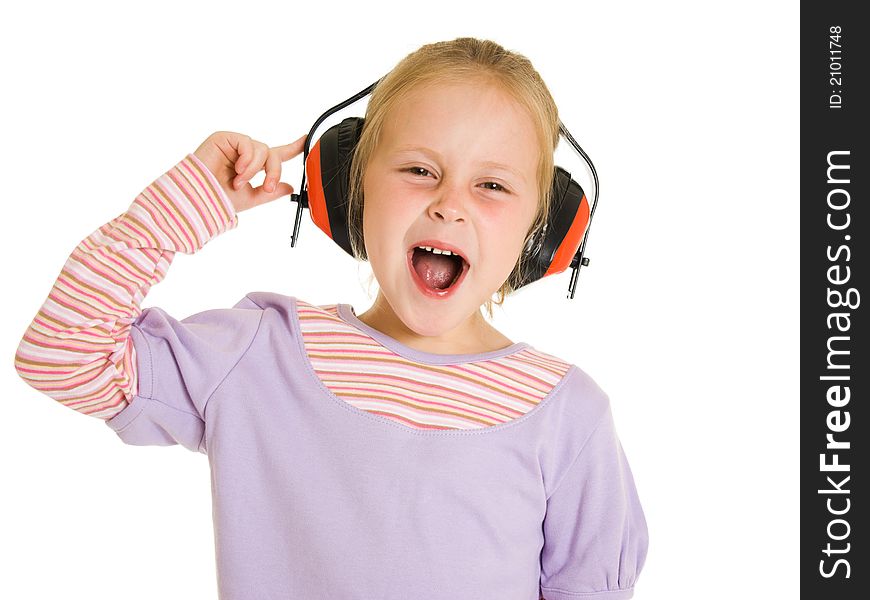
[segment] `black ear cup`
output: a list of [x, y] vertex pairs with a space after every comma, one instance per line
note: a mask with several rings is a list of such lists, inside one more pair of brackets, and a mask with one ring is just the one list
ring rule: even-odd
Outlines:
[[556, 165], [551, 190], [551, 199], [547, 216], [543, 226], [533, 233], [524, 250], [521, 260], [507, 280], [513, 289], [518, 289], [546, 276], [561, 272], [568, 268], [578, 248], [589, 222], [589, 208], [582, 188], [565, 169]]
[[539, 251], [534, 258], [536, 269], [534, 280], [562, 272], [571, 266], [590, 223], [591, 213], [589, 202], [581, 185], [562, 167], [556, 166], [552, 191], [552, 199], [543, 242]]
[[308, 184], [308, 202], [312, 217], [317, 226], [349, 254], [353, 257], [348, 227], [348, 206], [350, 175], [350, 169], [355, 149], [361, 135], [364, 119], [360, 117], [349, 117], [325, 131], [309, 154], [306, 160], [306, 169], [311, 177]]

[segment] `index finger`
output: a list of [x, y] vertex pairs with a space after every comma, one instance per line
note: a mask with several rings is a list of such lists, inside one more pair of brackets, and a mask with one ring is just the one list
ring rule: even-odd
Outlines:
[[277, 154], [282, 162], [289, 160], [301, 153], [303, 151], [305, 140], [308, 134], [305, 134], [296, 140], [288, 144], [279, 146], [272, 148]]

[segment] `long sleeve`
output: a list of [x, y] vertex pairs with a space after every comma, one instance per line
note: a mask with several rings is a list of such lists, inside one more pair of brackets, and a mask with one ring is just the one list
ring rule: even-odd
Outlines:
[[541, 555], [541, 590], [546, 600], [598, 599], [605, 600], [624, 600], [632, 597], [634, 586], [645, 562], [648, 545], [648, 529], [630, 468], [615, 429], [609, 403], [600, 420], [571, 466], [548, 499], [544, 527], [545, 542]]
[[85, 414], [107, 420], [124, 410], [138, 391], [137, 352], [131, 340], [131, 326], [142, 313], [140, 306], [150, 287], [164, 278], [176, 252], [193, 254], [212, 238], [238, 225], [238, 217], [230, 200], [214, 176], [202, 162], [191, 153], [149, 185], [137, 196], [128, 210], [99, 228], [79, 243], [67, 260], [45, 301], [20, 341], [15, 357], [15, 370], [29, 385], [68, 407]]

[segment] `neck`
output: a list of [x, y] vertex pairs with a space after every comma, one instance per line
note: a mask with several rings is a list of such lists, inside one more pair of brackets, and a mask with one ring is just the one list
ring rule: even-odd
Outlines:
[[396, 314], [380, 290], [374, 303], [367, 311], [357, 316], [362, 322], [411, 348], [425, 352], [437, 354], [476, 354], [500, 349], [514, 344], [494, 328], [486, 321], [479, 309], [458, 326], [437, 336], [429, 336], [421, 335], [409, 328]]

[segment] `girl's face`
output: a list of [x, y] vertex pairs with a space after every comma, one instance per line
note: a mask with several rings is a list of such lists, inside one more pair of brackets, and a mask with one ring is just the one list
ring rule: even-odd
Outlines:
[[[437, 84], [414, 89], [393, 107], [365, 173], [363, 227], [367, 255], [380, 288], [379, 301], [385, 300], [392, 312], [406, 327], [421, 336], [439, 336], [457, 341], [481, 328], [480, 306], [504, 283], [516, 263], [537, 207], [538, 193], [536, 174], [540, 151], [534, 124], [524, 108], [499, 87], [478, 80], [465, 83]], [[413, 248], [424, 240], [432, 240], [457, 248], [468, 259], [469, 267], [462, 280], [443, 298], [421, 292], [412, 270]]]

